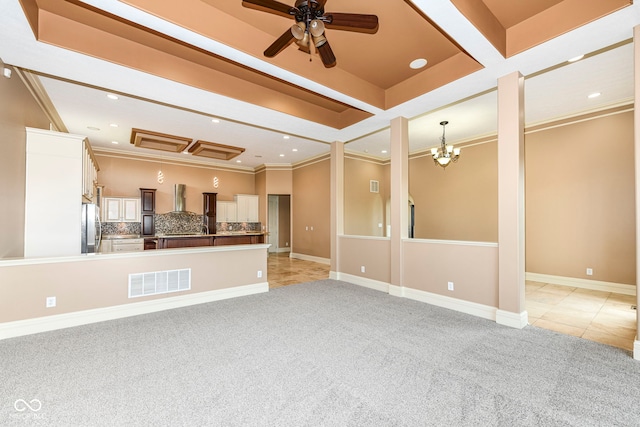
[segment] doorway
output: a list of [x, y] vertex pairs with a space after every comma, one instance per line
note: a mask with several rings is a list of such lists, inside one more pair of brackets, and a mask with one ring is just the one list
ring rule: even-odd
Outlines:
[[291, 236], [291, 228], [290, 209], [291, 205], [290, 200], [291, 195], [268, 195], [268, 242], [271, 246], [269, 248], [269, 253], [284, 252], [290, 252]]

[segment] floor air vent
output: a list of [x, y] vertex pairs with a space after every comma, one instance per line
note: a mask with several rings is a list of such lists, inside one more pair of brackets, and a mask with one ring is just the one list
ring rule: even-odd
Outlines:
[[189, 290], [191, 289], [191, 269], [183, 269], [181, 270], [174, 270], [143, 273], [130, 274], [129, 279], [128, 296], [131, 298]]

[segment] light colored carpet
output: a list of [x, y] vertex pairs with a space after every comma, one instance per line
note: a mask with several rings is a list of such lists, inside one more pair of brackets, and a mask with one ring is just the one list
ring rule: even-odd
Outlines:
[[623, 350], [533, 327], [515, 330], [478, 318], [337, 281], [325, 280], [280, 288], [262, 294], [30, 336], [0, 341], [0, 425], [87, 426], [506, 426], [640, 426], [640, 363]]

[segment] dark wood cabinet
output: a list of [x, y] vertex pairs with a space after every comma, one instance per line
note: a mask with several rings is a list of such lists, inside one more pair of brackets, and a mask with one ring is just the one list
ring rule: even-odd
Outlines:
[[203, 214], [205, 219], [204, 222], [210, 234], [216, 234], [216, 226], [217, 216], [216, 207], [217, 193], [207, 193], [203, 193]]
[[183, 237], [158, 238], [158, 249], [182, 248], [191, 247], [209, 246], [213, 246], [213, 236], [187, 236]]
[[140, 188], [141, 202], [141, 236], [155, 236], [155, 203], [156, 189]]
[[216, 236], [214, 243], [215, 246], [228, 245], [251, 244], [251, 236], [239, 235], [232, 235], [228, 236], [222, 236], [224, 237]]
[[144, 250], [152, 250], [157, 249], [157, 239], [151, 238], [145, 238], [144, 241]]

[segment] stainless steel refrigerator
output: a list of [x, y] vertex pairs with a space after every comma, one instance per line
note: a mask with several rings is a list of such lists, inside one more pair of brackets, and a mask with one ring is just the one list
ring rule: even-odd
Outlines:
[[101, 238], [101, 224], [99, 216], [99, 210], [97, 204], [82, 204], [81, 229], [81, 253], [86, 254], [98, 252]]

